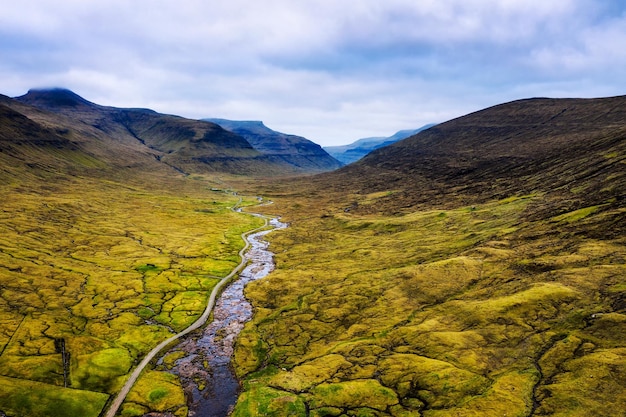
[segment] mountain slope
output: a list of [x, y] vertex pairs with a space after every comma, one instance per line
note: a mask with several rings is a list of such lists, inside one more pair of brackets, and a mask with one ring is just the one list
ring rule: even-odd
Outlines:
[[260, 121], [236, 121], [213, 118], [208, 118], [203, 120], [215, 123], [230, 131], [242, 136], [256, 149], [266, 155], [270, 156], [273, 160], [284, 161], [296, 167], [299, 171], [312, 172], [330, 171], [338, 168], [342, 165], [318, 145], [302, 137], [278, 132], [268, 128]]
[[130, 176], [132, 172], [168, 173], [172, 170], [156, 160], [153, 153], [144, 146], [136, 146], [112, 140], [100, 130], [66, 117], [35, 108], [4, 96], [0, 96], [0, 159], [3, 172], [13, 178], [26, 182], [34, 178], [62, 178], [68, 174], [75, 175], [92, 175], [100, 177]]
[[[438, 125], [405, 140], [375, 151], [357, 163], [322, 178], [325, 183], [330, 181], [341, 189], [355, 189], [363, 193], [386, 190], [395, 190], [394, 195], [378, 202], [389, 207], [411, 206], [418, 204], [475, 202], [500, 196], [542, 192], [559, 193], [583, 200], [596, 194], [623, 198], [624, 186], [624, 155], [626, 147], [626, 96], [598, 99], [527, 99], [499, 105]], [[618, 184], [608, 189], [602, 188], [604, 183]]]
[[256, 150], [242, 137], [227, 131], [215, 124], [202, 121], [192, 120], [176, 116], [160, 114], [151, 110], [143, 109], [123, 109], [98, 105], [90, 102], [68, 90], [62, 89], [30, 90], [26, 95], [15, 98], [19, 102], [43, 110], [64, 116], [68, 122], [94, 129], [109, 141], [143, 149], [159, 161], [183, 173], [200, 172], [223, 172], [239, 174], [257, 174], [262, 175], [294, 172], [294, 168], [283, 162], [274, 161]]
[[406, 130], [402, 130], [389, 137], [373, 137], [360, 139], [348, 145], [324, 147], [324, 150], [336, 159], [346, 165], [356, 161], [362, 158], [373, 150], [386, 146], [416, 134], [435, 125], [433, 124], [429, 124], [416, 129]]

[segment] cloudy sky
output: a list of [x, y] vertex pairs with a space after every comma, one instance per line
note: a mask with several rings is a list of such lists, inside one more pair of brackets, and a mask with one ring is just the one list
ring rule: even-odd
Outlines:
[[217, 117], [239, 120], [261, 120], [275, 130], [304, 136], [324, 146], [348, 143], [368, 136], [389, 136], [399, 130], [447, 120], [496, 104], [527, 97], [600, 97], [626, 94], [626, 2], [620, 0], [136, 0], [23, 0], [4, 3], [0, 9], [0, 95], [19, 96], [36, 87], [66, 87], [95, 103], [120, 107], [143, 107], [192, 118]]

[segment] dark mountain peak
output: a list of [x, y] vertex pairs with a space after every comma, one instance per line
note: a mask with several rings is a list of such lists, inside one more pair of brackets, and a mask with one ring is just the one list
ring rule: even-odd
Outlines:
[[52, 109], [63, 107], [77, 108], [78, 107], [97, 107], [97, 105], [85, 99], [68, 89], [54, 87], [56, 88], [33, 89], [29, 90], [27, 94], [15, 98], [20, 102], [36, 106], [41, 108]]
[[[23, 96], [13, 99], [6, 99], [9, 106], [25, 115], [44, 122], [43, 126], [58, 126], [59, 132], [102, 156], [108, 162], [111, 158], [108, 148], [113, 153], [143, 153], [138, 159], [144, 161], [146, 166], [156, 162], [182, 173], [224, 172], [241, 174], [276, 175], [289, 174], [306, 171], [291, 161], [266, 155], [254, 148], [243, 136], [227, 130], [214, 123], [165, 114], [142, 108], [119, 108], [92, 103], [69, 90], [61, 88], [33, 89]], [[0, 105], [4, 101], [0, 96]]]
[[249, 120], [239, 121], [217, 118], [206, 118], [201, 120], [217, 124], [223, 128], [241, 135], [245, 133], [252, 135], [257, 135], [272, 136], [275, 138], [279, 136], [292, 136], [294, 135], [289, 135], [275, 131], [267, 127], [262, 121], [254, 120]]

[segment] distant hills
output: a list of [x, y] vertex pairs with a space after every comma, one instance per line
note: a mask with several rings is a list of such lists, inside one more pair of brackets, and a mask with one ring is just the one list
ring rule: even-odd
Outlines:
[[[389, 138], [362, 140], [346, 147], [346, 153], [356, 154], [356, 150], [380, 146], [358, 161], [335, 171], [316, 176], [312, 181], [321, 181], [326, 189], [348, 190], [365, 194], [380, 191], [394, 191], [377, 203], [390, 207], [411, 207], [428, 202], [447, 204], [474, 201], [517, 193], [559, 193], [584, 199], [598, 193], [622, 199], [626, 145], [626, 96], [592, 99], [557, 99], [539, 98], [520, 100], [491, 107], [438, 125], [421, 127], [420, 132], [402, 131]], [[26, 95], [15, 98], [0, 96], [0, 156], [4, 173], [15, 172], [20, 166], [53, 171], [57, 168], [79, 173], [98, 171], [119, 175], [133, 171], [196, 173], [223, 172], [233, 174], [261, 176], [320, 172], [334, 170], [341, 164], [319, 146], [304, 138], [273, 131], [258, 121], [233, 121], [221, 119], [193, 120], [143, 109], [126, 109], [97, 105], [66, 89], [30, 90]], [[384, 146], [388, 142], [406, 135], [410, 137]], [[606, 183], [621, 185], [605, 187]]]
[[387, 137], [372, 137], [360, 139], [348, 145], [323, 147], [323, 149], [336, 159], [346, 165], [356, 161], [362, 158], [373, 150], [386, 146], [411, 136], [436, 125], [434, 124], [427, 124], [417, 129], [403, 130], [398, 131], [394, 135]]
[[[298, 154], [301, 148], [317, 146], [302, 137], [300, 147], [282, 148], [275, 153], [271, 151], [272, 144], [256, 143], [263, 151], [256, 149], [242, 136], [227, 130], [214, 123], [158, 113], [148, 109], [128, 109], [103, 106], [93, 103], [66, 89], [55, 88], [51, 89], [31, 90], [21, 97], [11, 98], [2, 95], [0, 102], [2, 122], [0, 126], [3, 148], [12, 150], [3, 157], [14, 156], [35, 165], [70, 166], [75, 170], [85, 164], [116, 172], [132, 168], [140, 168], [154, 172], [174, 170], [184, 174], [197, 173], [221, 172], [232, 174], [270, 176], [324, 171], [340, 165], [312, 163], [304, 163], [313, 159], [306, 150], [302, 155]], [[43, 147], [54, 146], [55, 152], [41, 152]], [[335, 161], [320, 149], [331, 162]], [[294, 152], [290, 160], [288, 152]]]
[[280, 163], [285, 162], [304, 171], [327, 171], [337, 169], [343, 165], [339, 162], [318, 145], [305, 138], [275, 131], [265, 126], [262, 121], [238, 121], [216, 118], [206, 118], [201, 120], [217, 124], [227, 130], [242, 136], [257, 150]]

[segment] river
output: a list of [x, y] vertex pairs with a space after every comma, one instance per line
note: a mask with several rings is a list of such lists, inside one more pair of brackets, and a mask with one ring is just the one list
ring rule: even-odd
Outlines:
[[178, 375], [182, 382], [187, 399], [190, 417], [226, 417], [236, 402], [239, 391], [239, 383], [231, 369], [230, 362], [236, 338], [252, 315], [252, 306], [244, 296], [244, 288], [247, 283], [265, 277], [274, 269], [273, 253], [268, 250], [269, 245], [263, 238], [268, 232], [288, 226], [277, 219], [272, 219], [269, 223], [273, 228], [248, 235], [250, 246], [244, 256], [249, 262], [240, 274], [238, 279], [229, 284], [217, 300], [213, 311], [214, 319], [203, 330], [200, 336], [187, 337], [168, 353], [183, 352], [184, 356], [176, 361], [170, 372]]

